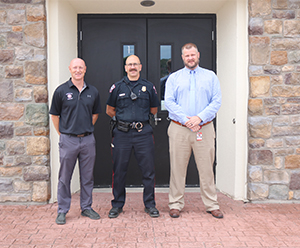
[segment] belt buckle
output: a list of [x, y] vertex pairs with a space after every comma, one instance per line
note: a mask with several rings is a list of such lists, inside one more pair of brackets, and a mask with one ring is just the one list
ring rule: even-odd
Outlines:
[[84, 134], [79, 134], [81, 135], [77, 135], [77, 137], [84, 137], [86, 135]]
[[132, 125], [133, 128], [137, 129], [138, 132], [141, 132], [143, 127], [143, 123], [141, 122], [133, 122]]

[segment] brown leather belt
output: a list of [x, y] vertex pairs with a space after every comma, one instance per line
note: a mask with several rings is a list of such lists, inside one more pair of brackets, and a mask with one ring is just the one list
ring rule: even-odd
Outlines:
[[[176, 124], [181, 126], [186, 127], [186, 125], [184, 125], [177, 121], [172, 120], [172, 122], [176, 123]], [[213, 121], [210, 121], [206, 123], [200, 126], [204, 126], [207, 125]]]

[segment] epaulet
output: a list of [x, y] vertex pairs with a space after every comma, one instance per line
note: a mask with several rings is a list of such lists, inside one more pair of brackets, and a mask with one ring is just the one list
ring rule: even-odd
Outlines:
[[122, 78], [122, 79], [118, 81], [115, 83], [113, 84], [117, 86], [118, 85], [122, 83], [126, 83], [125, 78]]
[[112, 85], [109, 91], [109, 93], [113, 93], [112, 92], [118, 85], [122, 83], [126, 83], [124, 78], [121, 79], [121, 80], [117, 82]]

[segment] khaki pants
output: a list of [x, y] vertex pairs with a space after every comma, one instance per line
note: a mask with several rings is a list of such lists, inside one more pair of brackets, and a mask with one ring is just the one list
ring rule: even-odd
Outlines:
[[200, 132], [202, 132], [202, 140], [197, 142], [197, 133], [183, 126], [181, 126], [173, 122], [171, 122], [168, 129], [170, 152], [170, 165], [171, 169], [170, 176], [169, 203], [169, 209], [175, 209], [182, 210], [184, 206], [184, 195], [186, 179], [187, 168], [191, 153], [193, 151], [199, 175], [201, 197], [207, 211], [215, 210], [219, 208], [214, 180], [213, 165], [215, 150], [215, 133], [213, 123], [203, 126]]

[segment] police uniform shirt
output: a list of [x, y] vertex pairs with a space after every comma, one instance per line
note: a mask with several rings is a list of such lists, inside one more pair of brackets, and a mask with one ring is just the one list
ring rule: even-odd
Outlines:
[[[144, 79], [139, 78], [137, 82], [131, 82], [126, 75], [122, 80], [112, 85], [110, 89], [110, 93], [109, 97], [107, 101], [107, 105], [116, 108], [116, 116], [117, 120], [129, 122], [135, 122], [139, 121], [141, 122], [148, 121], [149, 119], [150, 108], [159, 106], [159, 101], [157, 96], [157, 92], [154, 85], [150, 82]], [[131, 91], [137, 96], [136, 100], [131, 100]]]
[[92, 133], [94, 131], [94, 127], [92, 122], [92, 118], [93, 114], [97, 114], [101, 113], [100, 97], [97, 89], [93, 86], [85, 83], [85, 87], [80, 93], [77, 88], [70, 80], [59, 86], [57, 88], [54, 93], [50, 110], [50, 114], [55, 115], [60, 117], [59, 124], [59, 132], [66, 134], [77, 134], [75, 135], [83, 134], [88, 132]]

